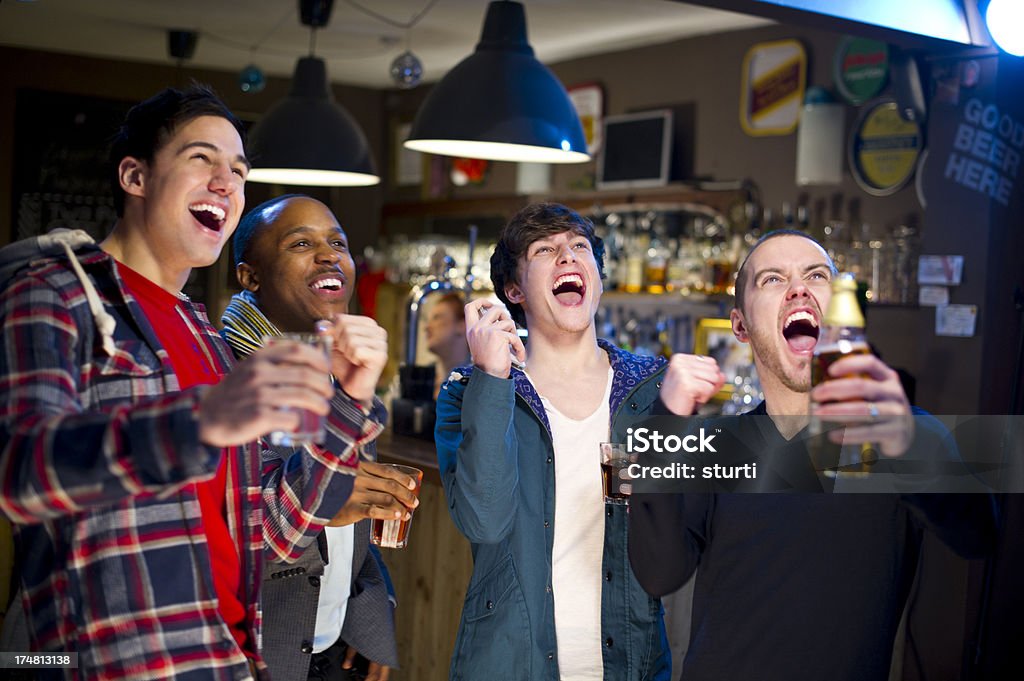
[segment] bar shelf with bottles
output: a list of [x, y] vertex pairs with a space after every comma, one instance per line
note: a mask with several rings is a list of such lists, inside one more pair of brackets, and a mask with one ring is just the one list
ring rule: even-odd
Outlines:
[[597, 319], [599, 335], [636, 354], [669, 356], [674, 352], [693, 352], [695, 328], [700, 318], [725, 318], [731, 306], [735, 268], [748, 247], [741, 232], [735, 229], [726, 214], [707, 204], [628, 203], [616, 205], [595, 206], [589, 215], [604, 243], [605, 291]]
[[605, 241], [605, 291], [623, 294], [679, 295], [689, 298], [717, 301], [733, 297], [736, 270], [763, 233], [779, 229], [790, 229], [807, 233], [822, 243], [840, 271], [850, 271], [857, 279], [867, 302], [885, 305], [917, 305], [916, 271], [919, 252], [918, 230], [914, 220], [910, 219], [883, 230], [875, 230], [851, 212], [850, 221], [830, 220], [813, 232], [808, 222], [806, 206], [798, 205], [795, 209], [786, 201], [777, 212], [750, 202], [745, 205], [742, 219], [737, 220], [706, 206], [693, 205], [663, 209], [630, 205], [606, 208], [602, 213], [592, 214], [598, 233]]

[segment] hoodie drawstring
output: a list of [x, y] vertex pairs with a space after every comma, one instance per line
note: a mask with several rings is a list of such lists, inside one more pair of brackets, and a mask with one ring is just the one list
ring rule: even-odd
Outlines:
[[[94, 286], [79, 262], [72, 248], [72, 244], [64, 234], [51, 233], [55, 241], [61, 245], [66, 253], [70, 263], [84, 290], [89, 307], [93, 315], [96, 327], [101, 336], [103, 349], [109, 357], [114, 355], [115, 347], [113, 336], [116, 325], [116, 321], [105, 309]], [[70, 241], [74, 242], [74, 236], [72, 232]]]

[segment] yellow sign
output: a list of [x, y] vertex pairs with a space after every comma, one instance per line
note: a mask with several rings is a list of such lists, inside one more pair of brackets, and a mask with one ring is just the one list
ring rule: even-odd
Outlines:
[[740, 108], [740, 121], [745, 133], [752, 135], [780, 135], [792, 133], [796, 128], [803, 99], [807, 68], [807, 59], [803, 46], [795, 39], [753, 45], [745, 56], [742, 71], [742, 84]]
[[853, 174], [863, 189], [871, 194], [880, 196], [894, 193], [909, 181], [913, 175], [923, 144], [923, 135], [920, 127], [916, 122], [905, 120], [900, 114], [896, 102], [887, 99], [870, 106], [855, 129], [850, 144], [850, 157]]

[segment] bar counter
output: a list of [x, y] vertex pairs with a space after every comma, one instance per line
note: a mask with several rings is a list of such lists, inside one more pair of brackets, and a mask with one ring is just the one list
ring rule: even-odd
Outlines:
[[388, 427], [378, 437], [376, 441], [378, 459], [383, 462], [401, 464], [415, 467], [424, 470], [424, 480], [430, 479], [433, 483], [440, 485], [439, 471], [435, 446], [433, 440], [426, 440], [409, 436], [397, 435]]

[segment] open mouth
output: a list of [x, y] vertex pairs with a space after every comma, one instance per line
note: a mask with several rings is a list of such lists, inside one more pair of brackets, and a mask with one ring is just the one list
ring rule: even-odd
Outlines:
[[205, 227], [216, 232], [220, 232], [223, 227], [226, 213], [223, 208], [212, 204], [204, 203], [199, 203], [189, 206], [189, 210], [197, 221]]
[[791, 313], [785, 319], [783, 330], [783, 335], [788, 345], [793, 352], [800, 354], [808, 354], [812, 352], [818, 340], [820, 331], [816, 317], [806, 310], [799, 310]]
[[333, 297], [343, 294], [345, 289], [345, 278], [336, 273], [331, 273], [318, 276], [308, 286], [313, 292], [326, 297]]
[[557, 278], [552, 288], [552, 292], [557, 300], [563, 305], [574, 306], [581, 303], [586, 289], [585, 288], [582, 277], [577, 273], [561, 275]]

